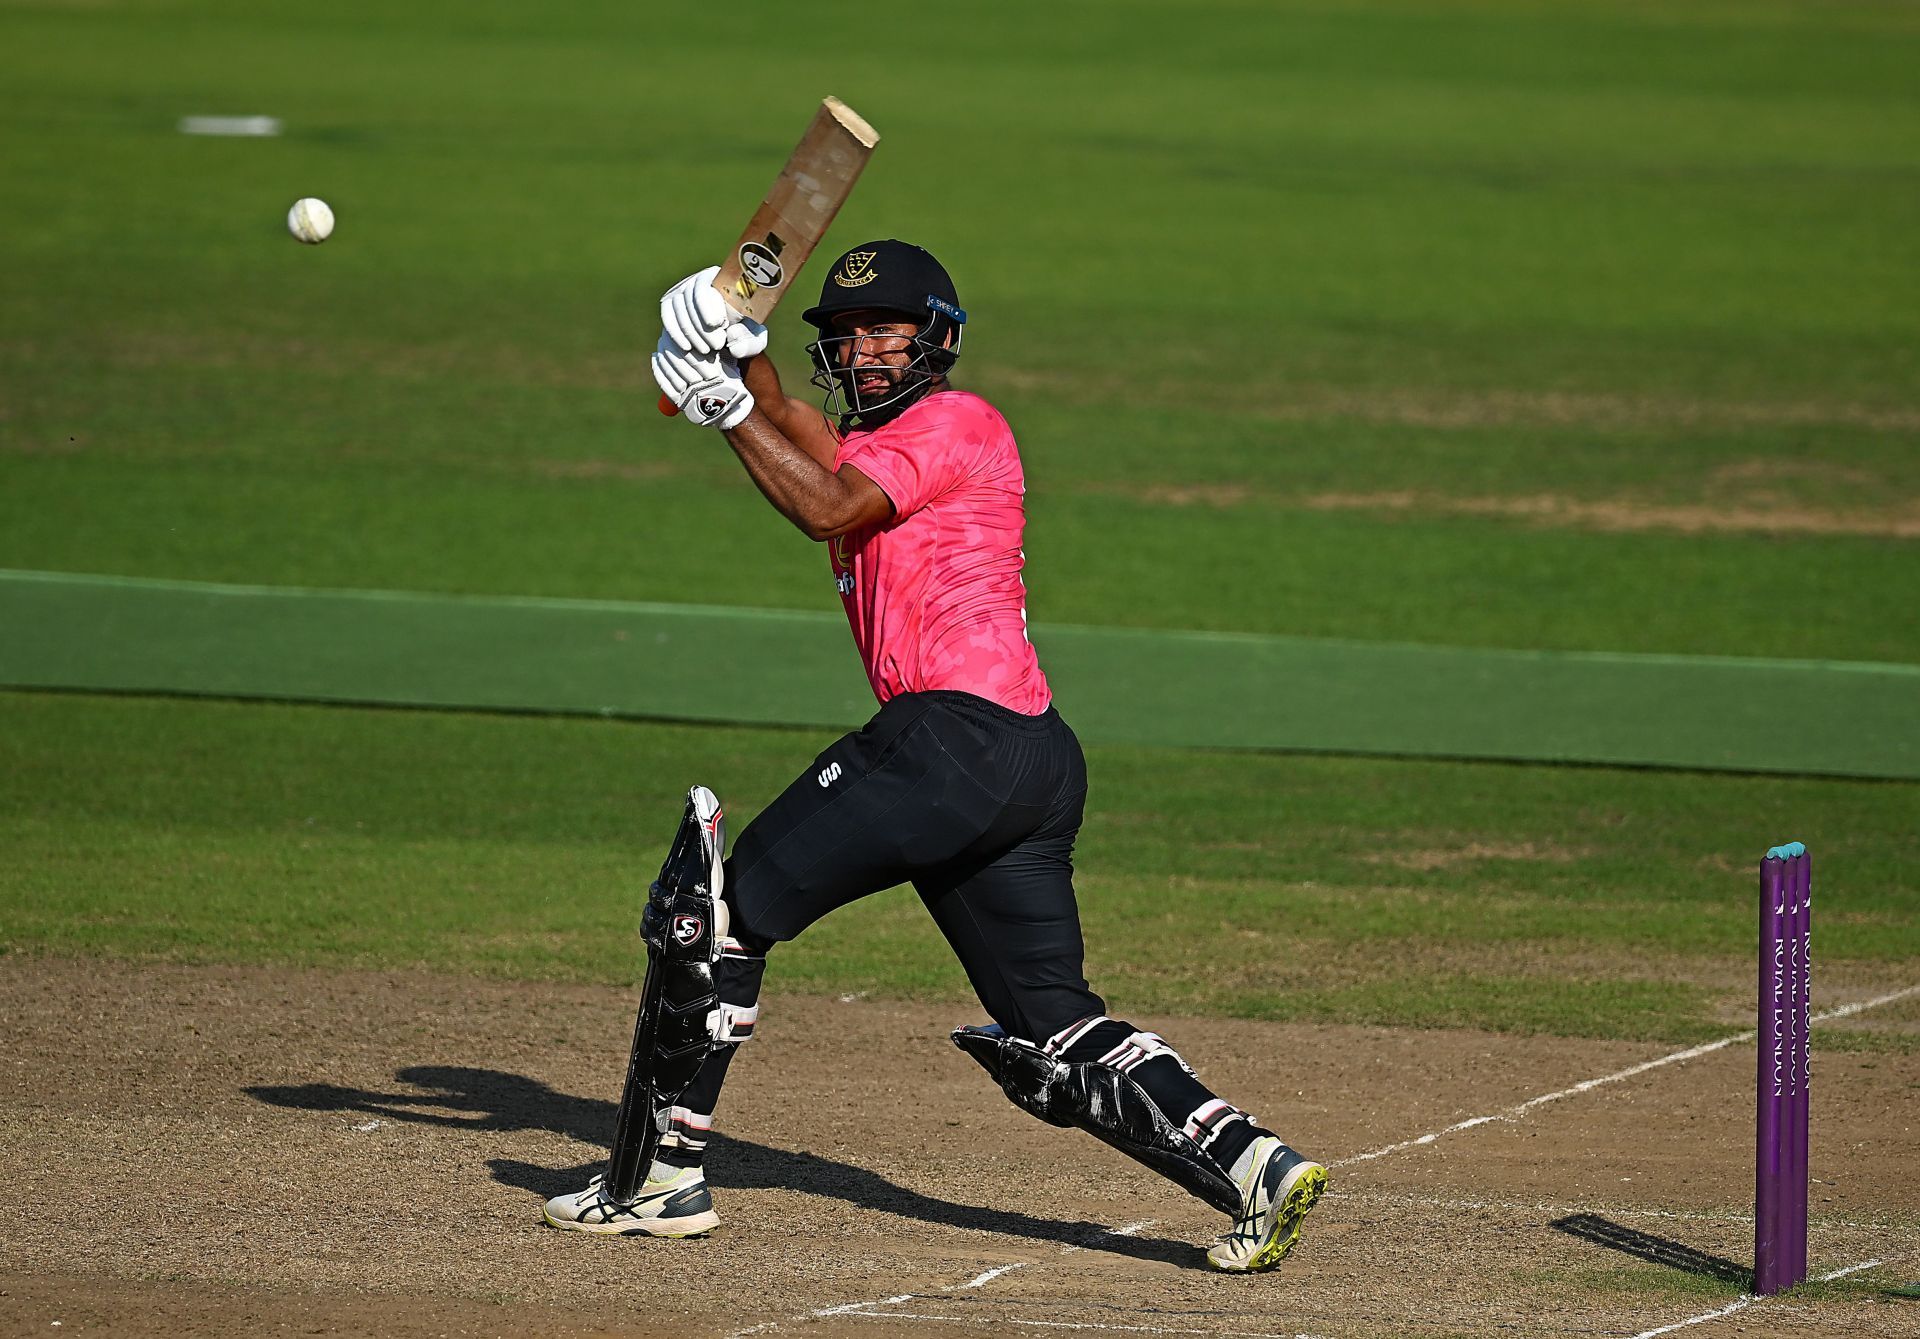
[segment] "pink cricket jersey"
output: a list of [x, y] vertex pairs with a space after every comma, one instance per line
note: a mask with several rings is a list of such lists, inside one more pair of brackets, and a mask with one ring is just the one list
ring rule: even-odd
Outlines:
[[983, 399], [961, 391], [934, 393], [877, 430], [850, 432], [839, 445], [834, 466], [852, 465], [883, 489], [896, 508], [892, 521], [829, 541], [830, 560], [856, 643], [877, 699], [883, 704], [901, 692], [957, 689], [1026, 715], [1044, 713], [1052, 697], [1027, 634], [1023, 580], [1024, 475], [1015, 439], [1003, 417]]

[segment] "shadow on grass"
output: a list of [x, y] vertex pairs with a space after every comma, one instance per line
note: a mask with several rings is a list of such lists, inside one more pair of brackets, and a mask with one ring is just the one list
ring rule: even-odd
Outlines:
[[[706, 1165], [710, 1183], [719, 1188], [792, 1190], [838, 1199], [864, 1209], [894, 1214], [939, 1226], [1012, 1236], [1200, 1269], [1199, 1253], [1191, 1243], [1156, 1237], [1117, 1236], [1101, 1224], [1043, 1218], [1011, 1209], [960, 1204], [901, 1186], [874, 1172], [804, 1151], [788, 1150], [715, 1134]], [[614, 1124], [615, 1103], [562, 1093], [525, 1076], [487, 1069], [447, 1066], [417, 1066], [400, 1069], [394, 1077], [413, 1091], [380, 1092], [323, 1083], [251, 1087], [244, 1091], [263, 1103], [292, 1110], [363, 1113], [376, 1118], [493, 1133], [532, 1131], [554, 1133], [589, 1144], [605, 1144]], [[591, 1175], [604, 1169], [599, 1161], [559, 1169], [503, 1158], [487, 1162], [495, 1181], [545, 1197], [579, 1189]]]
[[1743, 1265], [1699, 1251], [1682, 1243], [1629, 1228], [1594, 1214], [1575, 1214], [1552, 1221], [1548, 1226], [1582, 1240], [1630, 1255], [1641, 1260], [1713, 1279], [1746, 1290], [1753, 1282], [1752, 1271]]

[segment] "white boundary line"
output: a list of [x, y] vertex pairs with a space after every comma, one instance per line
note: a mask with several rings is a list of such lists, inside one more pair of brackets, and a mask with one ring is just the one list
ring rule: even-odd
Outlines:
[[[1752, 1294], [1744, 1294], [1728, 1305], [1669, 1324], [1640, 1332], [1632, 1339], [1651, 1339], [1677, 1330], [1712, 1321], [1743, 1309], [1761, 1299]], [[1875, 1259], [1854, 1264], [1817, 1276], [1810, 1281], [1820, 1283], [1830, 1282], [1845, 1276], [1886, 1264], [1885, 1260]]]
[[[1535, 1108], [1672, 1064], [1681, 1063], [1737, 1044], [1758, 1039], [1756, 1030], [1748, 1030], [1634, 1065], [1610, 1074], [1585, 1080], [1558, 1091], [1539, 1095], [1496, 1113], [1472, 1117], [1433, 1132], [1328, 1163], [1330, 1169], [1349, 1166], [1434, 1143], [1443, 1136], [1495, 1122], [1520, 1121]], [[1919, 994], [1919, 984], [1867, 1000], [1841, 1006], [1813, 1015], [1810, 1022], [1817, 1023], [1848, 1016]]]

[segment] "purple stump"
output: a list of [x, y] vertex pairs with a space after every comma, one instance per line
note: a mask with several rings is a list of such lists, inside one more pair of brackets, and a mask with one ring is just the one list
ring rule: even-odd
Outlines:
[[1784, 1076], [1783, 1020], [1786, 990], [1783, 925], [1785, 905], [1784, 861], [1769, 854], [1761, 866], [1758, 1004], [1758, 1064], [1756, 1088], [1756, 1183], [1754, 1292], [1763, 1295], [1780, 1291], [1786, 1270], [1778, 1255], [1781, 1185], [1781, 1123]]
[[1798, 963], [1794, 980], [1792, 1126], [1793, 1137], [1785, 1146], [1790, 1160], [1787, 1169], [1791, 1211], [1784, 1226], [1787, 1233], [1788, 1286], [1796, 1285], [1807, 1278], [1807, 1237], [1808, 1223], [1811, 1050], [1811, 855], [1803, 853], [1790, 863], [1793, 874], [1794, 908], [1792, 961]]
[[1754, 1293], [1766, 1295], [1789, 1289], [1806, 1277], [1808, 1087], [1810, 1078], [1810, 862], [1803, 845], [1793, 843], [1770, 850], [1761, 867], [1758, 1039], [1756, 1098], [1756, 1193]]

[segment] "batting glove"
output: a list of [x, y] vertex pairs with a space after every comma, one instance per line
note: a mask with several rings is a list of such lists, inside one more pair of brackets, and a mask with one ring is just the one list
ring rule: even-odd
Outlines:
[[710, 356], [694, 356], [680, 350], [672, 336], [663, 332], [651, 361], [653, 374], [662, 391], [691, 423], [725, 429], [737, 428], [753, 410], [756, 401], [742, 380], [736, 359], [723, 352]]
[[662, 296], [660, 307], [663, 328], [679, 349], [687, 354], [704, 355], [725, 352], [737, 361], [761, 354], [767, 346], [767, 327], [735, 311], [712, 285], [720, 267], [713, 265], [677, 283]]

